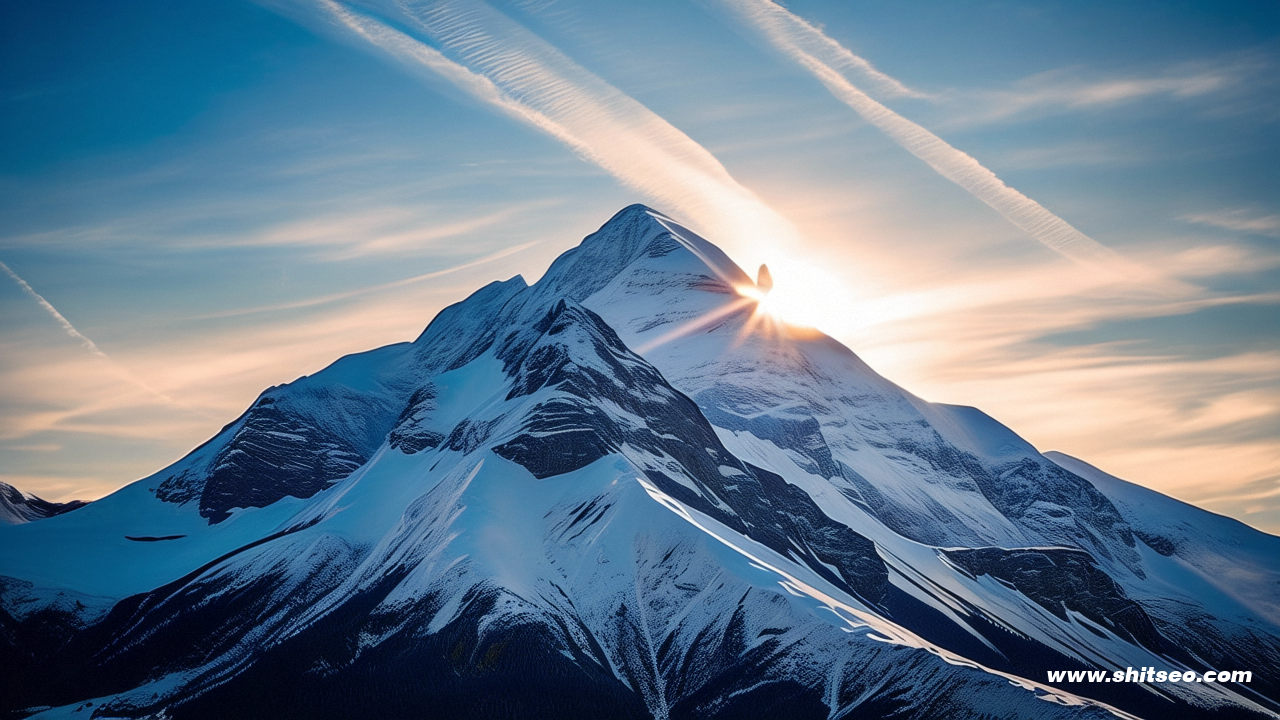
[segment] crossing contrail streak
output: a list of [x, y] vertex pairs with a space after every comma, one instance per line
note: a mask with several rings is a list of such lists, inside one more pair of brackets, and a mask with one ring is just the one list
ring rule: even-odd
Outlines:
[[26, 294], [37, 302], [47, 313], [53, 317], [68, 335], [79, 342], [83, 348], [96, 357], [106, 362], [119, 377], [152, 395], [172, 404], [179, 405], [174, 399], [139, 380], [109, 357], [90, 339], [78, 331], [59, 311], [6, 264], [0, 261], [0, 267], [9, 277], [13, 279]]
[[931, 166], [936, 171], [997, 211], [1009, 221], [1048, 247], [1073, 260], [1097, 268], [1128, 275], [1140, 273], [1128, 260], [1084, 234], [1030, 198], [1008, 185], [971, 156], [953, 147], [928, 130], [898, 114], [853, 85], [833, 64], [857, 69], [888, 94], [904, 95], [909, 93], [895, 89], [899, 84], [828, 37], [820, 30], [771, 0], [721, 0], [774, 46], [809, 71], [837, 98], [908, 151]]
[[110, 358], [97, 347], [95, 343], [76, 329], [58, 310], [11, 269], [8, 265], [0, 261], [0, 268], [19, 285], [21, 289], [55, 319], [68, 335], [80, 342], [83, 347], [92, 354], [110, 362]]

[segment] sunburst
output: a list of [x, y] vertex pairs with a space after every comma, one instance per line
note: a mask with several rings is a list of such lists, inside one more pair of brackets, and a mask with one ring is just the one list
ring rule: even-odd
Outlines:
[[791, 322], [783, 315], [782, 306], [773, 292], [774, 286], [773, 279], [767, 265], [762, 264], [758, 270], [756, 282], [752, 285], [742, 285], [735, 288], [739, 295], [754, 304], [751, 314], [742, 331], [743, 336], [756, 334], [779, 335], [790, 335], [800, 328], [797, 323]]

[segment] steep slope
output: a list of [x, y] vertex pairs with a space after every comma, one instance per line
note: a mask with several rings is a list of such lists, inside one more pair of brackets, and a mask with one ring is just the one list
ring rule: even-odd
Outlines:
[[[1112, 504], [1087, 482], [1044, 459], [1021, 439], [975, 410], [927, 404], [877, 375], [846, 348], [824, 336], [753, 318], [755, 304], [734, 290], [751, 282], [714, 246], [667, 218], [656, 218], [650, 227], [652, 252], [641, 255], [584, 302], [614, 326], [629, 346], [636, 347], [679, 388], [694, 398], [713, 423], [724, 430], [765, 440], [796, 457], [805, 470], [831, 480], [899, 534], [930, 544], [1088, 544], [1105, 555], [1133, 545], [1132, 536]], [[873, 485], [862, 479], [869, 475], [877, 476]]]
[[1131, 595], [1148, 609], [1161, 632], [1177, 646], [1191, 649], [1210, 666], [1250, 668], [1256, 677], [1249, 689], [1270, 698], [1280, 697], [1280, 644], [1275, 629], [1280, 620], [1276, 599], [1280, 594], [1280, 538], [1257, 530], [1231, 518], [1220, 516], [1110, 475], [1074, 457], [1051, 451], [1044, 456], [1093, 483], [1113, 501], [1142, 543], [1146, 583], [1132, 583]]
[[[1280, 657], [1277, 599], [1265, 591], [1280, 574], [1271, 536], [1250, 537], [1248, 553], [1237, 551], [1238, 530], [1205, 523], [1191, 508], [1171, 527], [1120, 484], [1042, 454], [980, 411], [926, 403], [886, 381], [829, 337], [767, 321], [737, 289], [751, 282], [720, 250], [659, 213], [633, 205], [557, 260], [538, 283], [496, 282], [440, 313], [417, 340], [342, 359], [320, 373], [266, 391], [243, 416], [173, 466], [74, 513], [0, 529], [0, 587], [4, 710], [47, 717], [109, 716], [114, 717], [408, 717], [426, 712], [461, 717], [1108, 717], [1176, 712], [1205, 718], [1273, 715], [1277, 694], [1270, 685], [1078, 684], [1066, 691], [1045, 685], [1046, 670], [1127, 667], [1269, 670]], [[1213, 592], [1181, 583], [1175, 565], [1203, 574], [1245, 560], [1248, 579], [1219, 575]]]

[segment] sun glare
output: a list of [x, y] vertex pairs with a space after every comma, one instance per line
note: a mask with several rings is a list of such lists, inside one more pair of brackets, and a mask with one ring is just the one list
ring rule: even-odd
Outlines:
[[[761, 265], [756, 283], [743, 285], [736, 288], [739, 295], [755, 304], [751, 325], [753, 330], [765, 329], [776, 332], [786, 329], [821, 329], [829, 333], [838, 328], [845, 304], [842, 293], [832, 292], [830, 279], [823, 273], [806, 268], [802, 275], [788, 263], [786, 270], [778, 275], [780, 279], [776, 284], [767, 265]], [[803, 277], [804, 282], [797, 282], [796, 277]]]
[[[854, 304], [846, 291], [824, 272], [793, 262], [787, 262], [786, 270], [779, 274], [784, 280], [776, 286], [768, 268], [762, 265], [756, 281], [734, 286], [739, 298], [689, 320], [635, 348], [642, 355], [673, 340], [710, 327], [730, 316], [749, 310], [750, 314], [740, 333], [741, 337], [759, 335], [793, 339], [811, 337], [821, 332], [834, 336], [848, 325]], [[796, 282], [791, 278], [803, 278], [803, 282]]]
[[809, 325], [789, 315], [784, 313], [784, 304], [781, 297], [772, 290], [763, 290], [756, 286], [742, 286], [737, 289], [740, 295], [754, 301], [753, 323], [768, 323], [772, 324], [783, 323], [791, 325], [804, 326]]

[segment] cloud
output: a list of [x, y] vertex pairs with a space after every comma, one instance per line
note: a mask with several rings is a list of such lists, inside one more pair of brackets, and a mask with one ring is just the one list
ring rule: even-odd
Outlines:
[[[358, 207], [348, 211], [339, 211], [282, 222], [264, 229], [212, 235], [197, 235], [175, 240], [172, 245], [194, 249], [206, 248], [277, 247], [291, 246], [312, 250], [314, 259], [325, 261], [342, 261], [379, 255], [420, 254], [425, 247], [445, 240], [474, 235], [501, 226], [530, 213], [563, 204], [564, 199], [545, 199], [508, 205], [488, 212], [479, 212], [471, 205], [460, 208], [445, 208], [417, 205], [386, 206], [367, 209]], [[447, 215], [459, 216], [459, 210], [472, 211], [468, 215], [447, 219]]]
[[980, 109], [955, 119], [954, 124], [963, 125], [1011, 120], [1016, 118], [1104, 108], [1156, 97], [1184, 100], [1222, 92], [1236, 86], [1241, 80], [1228, 68], [1177, 70], [1164, 75], [1144, 77], [1122, 77], [1090, 80], [1079, 77], [1079, 68], [1063, 68], [1023, 78], [1007, 90], [992, 90], [954, 95], [951, 101], [963, 104], [977, 103]]
[[[192, 192], [190, 178], [152, 183], [137, 178], [153, 172], [124, 173], [120, 183], [79, 181], [53, 191], [69, 205], [94, 208], [84, 216], [60, 214], [42, 217], [43, 225], [0, 236], [0, 252], [22, 250], [80, 258], [95, 254], [110, 265], [146, 256], [146, 264], [171, 263], [177, 272], [187, 271], [201, 259], [212, 269], [232, 257], [257, 257], [272, 263], [287, 255], [295, 265], [363, 260], [368, 268], [378, 262], [457, 262], [532, 233], [548, 224], [548, 218], [571, 216], [581, 210], [557, 183], [545, 182], [545, 176], [571, 166], [576, 176], [586, 167], [571, 157], [497, 166], [427, 165], [411, 172], [381, 164], [381, 157], [370, 153], [354, 188], [351, 173], [295, 172], [300, 168], [323, 164], [302, 156], [246, 161], [230, 192]], [[202, 144], [167, 164], [193, 165], [213, 151]], [[510, 201], [508, 187], [522, 186], [521, 201]], [[254, 153], [238, 150], [225, 153], [239, 157]], [[538, 197], [544, 188], [560, 195]], [[206, 174], [191, 170], [201, 182]]]
[[[850, 342], [867, 362], [928, 400], [978, 406], [1043, 450], [1056, 449], [1085, 459], [1119, 476], [1196, 503], [1210, 495], [1234, 495], [1239, 487], [1280, 474], [1280, 456], [1274, 439], [1280, 413], [1280, 351], [1241, 352], [1205, 359], [1166, 353], [1136, 354], [1131, 342], [1103, 342], [1063, 347], [1038, 342], [1053, 326], [1087, 328], [1108, 318], [1130, 319], [1143, 313], [1174, 312], [1177, 308], [1153, 308], [1134, 302], [1108, 302], [1083, 290], [1086, 308], [1077, 299], [1027, 296], [1022, 302], [1007, 300], [984, 305], [975, 299], [967, 309], [946, 310], [863, 331], [864, 342]], [[1273, 533], [1280, 528], [1280, 516], [1274, 512], [1245, 519]]]
[[265, 306], [224, 311], [200, 316], [193, 319], [207, 319], [232, 317], [267, 312], [305, 308], [336, 302], [368, 294], [401, 287], [454, 273], [463, 270], [486, 264], [508, 257], [537, 245], [539, 241], [531, 241], [504, 249], [459, 265], [398, 280], [319, 297]]
[[439, 50], [414, 36], [332, 0], [317, 0], [317, 5], [349, 31], [391, 57], [411, 71], [447, 81], [483, 103], [562, 142], [581, 157], [601, 167], [625, 185], [644, 194], [659, 207], [738, 247], [740, 254], [759, 255], [761, 248], [799, 240], [794, 226], [736, 181], [712, 154], [662, 118], [579, 65], [505, 15], [482, 2], [399, 3], [394, 6], [398, 26], [420, 33], [443, 49]]
[[1241, 244], [1208, 243], [1201, 241], [1192, 242], [1180, 247], [1170, 238], [1158, 248], [1137, 248], [1133, 255], [1153, 265], [1158, 265], [1166, 275], [1190, 280], [1195, 279], [1267, 271], [1280, 267], [1280, 254], [1262, 248]]
[[1221, 211], [1183, 215], [1177, 218], [1185, 222], [1211, 226], [1251, 234], [1273, 237], [1280, 237], [1280, 214], [1263, 214], [1247, 209], [1234, 209]]
[[161, 436], [171, 432], [176, 424], [207, 424], [209, 419], [200, 412], [163, 400], [164, 395], [121, 380], [117, 366], [106, 364], [91, 356], [67, 352], [65, 346], [26, 342], [6, 354], [6, 365], [0, 376], [4, 388], [0, 392], [0, 440], [16, 440], [32, 438], [50, 430], [70, 430], [123, 437]]
[[1280, 527], [1280, 473], [1251, 481], [1238, 486], [1225, 488], [1215, 485], [1207, 489], [1207, 493], [1193, 492], [1186, 497], [1202, 507], [1237, 518], [1242, 518], [1251, 525], [1274, 532]]
[[97, 477], [56, 475], [14, 474], [0, 474], [0, 480], [22, 491], [35, 495], [44, 500], [52, 502], [67, 502], [73, 500], [89, 500], [96, 499], [117, 489], [120, 484]]
[[[1164, 238], [1134, 248], [1134, 255], [1166, 278], [1211, 278], [1212, 291], [1189, 284], [1177, 294], [1148, 293], [1140, 286], [1114, 284], [1065, 263], [1052, 263], [1033, 256], [983, 255], [983, 263], [962, 255], [916, 254], [905, 260], [889, 238], [881, 248], [863, 243], [845, 258], [833, 244], [827, 267], [852, 267], [879, 282], [840, 310], [844, 322], [827, 330], [879, 372], [926, 400], [979, 407], [1040, 448], [1063, 450], [1140, 484], [1198, 503], [1207, 484], [1228, 495], [1237, 486], [1280, 474], [1280, 457], [1275, 440], [1280, 418], [1280, 354], [1274, 343], [1221, 343], [1205, 348], [1222, 330], [1199, 317], [1255, 323], [1280, 303], [1277, 291], [1232, 291], [1223, 276], [1278, 263], [1274, 253], [1232, 245], [1194, 245], [1185, 240], [1174, 252]], [[1260, 510], [1245, 517], [1241, 506], [1213, 505], [1272, 533], [1280, 529], [1280, 513]], [[984, 227], [955, 229], [982, 237]], [[880, 231], [892, 239], [896, 227]]]
[[822, 29], [771, 0], [724, 0], [732, 9], [758, 26], [767, 26], [770, 39], [779, 46], [793, 48], [837, 71], [856, 75], [882, 97], [928, 99], [934, 96], [910, 87], [877, 69], [869, 60], [855, 54], [825, 34]]
[[1274, 51], [1267, 48], [1252, 48], [1209, 59], [1122, 73], [1105, 73], [1078, 66], [1060, 68], [1022, 78], [1005, 88], [953, 90], [938, 93], [931, 98], [950, 112], [946, 127], [963, 127], [991, 123], [1018, 122], [1069, 113], [1096, 112], [1157, 101], [1180, 103], [1203, 117], [1217, 118], [1246, 115], [1272, 122], [1280, 117], [1280, 108]]
[[1149, 278], [1148, 273], [1081, 232], [1034, 201], [1006, 184], [971, 156], [953, 147], [928, 130], [896, 113], [855, 86], [842, 73], [842, 66], [833, 66], [816, 52], [838, 45], [819, 30], [770, 0], [723, 0], [744, 22], [760, 31], [775, 47], [813, 74], [833, 95], [912, 154], [927, 163], [936, 171], [994, 209], [1033, 238], [1068, 258], [1097, 270], [1120, 276]]
[[[306, 307], [289, 314], [187, 321], [173, 331], [135, 339], [114, 353], [117, 360], [167, 394], [183, 399], [183, 406], [173, 405], [118, 379], [107, 365], [57, 339], [52, 328], [30, 327], [7, 350], [0, 371], [0, 437], [7, 475], [23, 476], [14, 484], [50, 499], [93, 499], [173, 462], [239, 415], [263, 389], [318, 371], [343, 355], [414, 338], [438, 310], [468, 294], [489, 278], [493, 264], [456, 270], [453, 283], [421, 282], [402, 284], [383, 293], [365, 293], [337, 306]], [[59, 485], [59, 475], [66, 475], [68, 485]], [[55, 452], [56, 445], [75, 452]]]
[[[68, 448], [79, 445], [83, 436], [157, 440], [173, 454], [160, 456], [167, 464], [239, 414], [262, 389], [315, 372], [343, 355], [414, 338], [437, 312], [495, 278], [509, 278], [530, 264], [548, 263], [563, 240], [533, 239], [435, 271], [319, 297], [182, 319], [168, 324], [162, 332], [134, 333], [113, 352], [113, 364], [71, 349], [54, 334], [52, 325], [29, 319], [19, 335], [9, 335], [0, 376], [0, 439], [10, 441], [3, 450], [17, 451], [13, 444], [56, 443]], [[130, 374], [146, 378], [157, 393], [121, 381], [117, 369], [127, 367]], [[162, 401], [163, 396], [181, 398], [181, 404]]]

